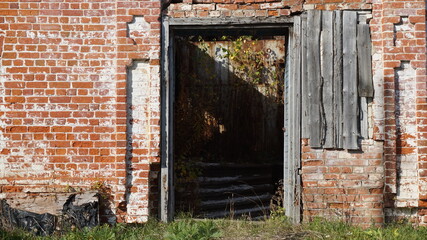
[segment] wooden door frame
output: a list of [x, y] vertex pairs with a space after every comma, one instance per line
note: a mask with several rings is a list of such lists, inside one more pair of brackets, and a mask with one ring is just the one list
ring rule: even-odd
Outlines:
[[173, 161], [173, 113], [175, 76], [173, 46], [173, 40], [176, 33], [183, 30], [202, 30], [263, 29], [270, 28], [275, 29], [288, 28], [288, 38], [286, 55], [285, 86], [284, 147], [284, 202], [285, 214], [296, 223], [300, 222], [301, 202], [301, 183], [300, 179], [301, 147], [300, 126], [301, 116], [301, 76], [300, 72], [301, 50], [300, 44], [301, 34], [301, 21], [299, 16], [292, 16], [257, 18], [171, 18], [165, 15], [162, 19], [162, 36], [161, 43], [162, 47], [161, 76], [161, 165], [159, 187], [160, 187], [159, 218], [166, 223], [174, 219], [174, 210]]

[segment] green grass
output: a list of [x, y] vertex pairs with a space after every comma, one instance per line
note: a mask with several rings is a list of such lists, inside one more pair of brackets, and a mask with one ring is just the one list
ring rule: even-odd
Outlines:
[[305, 229], [322, 234], [322, 238], [306, 238], [309, 239], [342, 239], [371, 240], [371, 239], [378, 240], [427, 240], [427, 227], [414, 227], [408, 223], [404, 223], [398, 224], [397, 223], [391, 224], [381, 228], [375, 227], [364, 229], [341, 222], [328, 222], [321, 219], [315, 219], [314, 221], [306, 224]]
[[113, 227], [106, 225], [100, 226], [92, 229], [76, 230], [54, 235], [49, 237], [38, 237], [20, 230], [8, 231], [10, 232], [0, 231], [0, 240], [39, 240], [43, 239], [50, 240], [133, 240], [141, 239], [152, 240], [201, 240], [218, 239], [233, 240], [278, 239], [305, 239], [309, 240], [324, 239], [332, 239], [337, 240], [341, 239], [370, 240], [423, 240], [427, 239], [427, 228], [423, 227], [415, 228], [408, 224], [395, 224], [380, 228], [374, 228], [364, 229], [341, 222], [326, 221], [322, 219], [316, 219], [312, 222], [299, 225], [292, 225], [283, 217], [277, 217], [263, 221], [231, 220], [197, 220], [186, 217], [168, 224], [161, 223], [157, 221], [150, 221], [144, 225], [118, 224]]

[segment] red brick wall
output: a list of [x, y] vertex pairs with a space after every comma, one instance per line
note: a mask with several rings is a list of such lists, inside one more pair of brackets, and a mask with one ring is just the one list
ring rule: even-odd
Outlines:
[[425, 1], [392, 1], [384, 0], [382, 1], [374, 1], [373, 8], [373, 17], [371, 24], [373, 43], [375, 48], [374, 63], [377, 67], [375, 71], [375, 79], [378, 84], [379, 94], [384, 94], [383, 100], [380, 104], [383, 109], [383, 113], [377, 113], [377, 126], [379, 126], [377, 139], [384, 139], [385, 193], [385, 207], [392, 216], [395, 207], [411, 207], [420, 211], [415, 220], [426, 224], [425, 210], [426, 194], [427, 190], [425, 174], [426, 122], [426, 50]]
[[[12, 198], [15, 192], [63, 192], [72, 187], [77, 190], [93, 187], [102, 182], [111, 189], [112, 215], [117, 214], [119, 221], [146, 221], [150, 209], [157, 207], [156, 185], [159, 159], [160, 109], [160, 24], [161, 4], [158, 0], [130, 1], [103, 0], [97, 1], [25, 1], [11, 0], [0, 2], [0, 92], [0, 198]], [[410, 207], [417, 211], [416, 220], [427, 224], [427, 115], [425, 2], [421, 0], [403, 1], [375, 0], [308, 0], [232, 0], [226, 1], [206, 0], [183, 0], [182, 3], [165, 4], [165, 14], [174, 17], [237, 17], [274, 16], [296, 14], [308, 9], [372, 9], [373, 17], [370, 22], [373, 42], [373, 65], [375, 96], [372, 107], [373, 139], [364, 141], [362, 152], [316, 150], [308, 148], [307, 141], [303, 140], [303, 202], [305, 218], [313, 216], [337, 217], [355, 223], [382, 222], [384, 218], [382, 210], [386, 206], [388, 215], [393, 216], [397, 207]]]
[[[125, 201], [125, 193], [131, 196], [127, 208], [129, 221], [144, 221], [147, 217], [150, 163], [155, 171], [159, 149], [159, 107], [144, 108], [149, 131], [144, 135], [133, 136], [133, 158], [129, 159], [132, 163], [132, 180], [126, 183], [126, 165], [131, 165], [125, 161], [127, 140], [126, 133], [126, 110], [131, 107], [126, 104], [126, 68], [132, 64], [132, 59], [145, 59], [151, 68], [152, 84], [141, 90], [148, 92], [147, 102], [159, 106], [160, 1], [147, 1], [42, 1], [19, 1], [13, 0], [0, 2], [1, 61], [0, 65], [1, 105], [0, 115], [1, 139], [0, 181], [2, 197], [10, 198], [12, 192], [57, 192], [68, 190], [67, 186], [86, 189], [102, 181], [112, 190], [113, 208]], [[142, 15], [147, 29], [137, 30], [128, 38], [127, 23], [133, 21], [133, 15]], [[140, 144], [141, 137], [150, 144], [146, 145]]]
[[304, 216], [305, 220], [309, 220], [316, 216], [320, 216], [330, 219], [339, 219], [348, 222], [368, 226], [373, 223], [383, 223], [384, 220], [383, 209], [384, 168], [382, 159], [383, 155], [383, 143], [379, 141], [369, 140], [363, 140], [361, 151], [336, 151], [310, 148], [307, 140], [304, 140], [302, 150], [302, 164], [303, 200]]

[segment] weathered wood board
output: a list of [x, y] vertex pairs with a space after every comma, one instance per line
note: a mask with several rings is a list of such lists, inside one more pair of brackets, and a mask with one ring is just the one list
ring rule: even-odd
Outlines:
[[373, 97], [374, 93], [373, 80], [372, 81], [371, 47], [371, 41], [369, 29], [369, 24], [357, 24], [357, 44], [358, 66], [358, 93], [360, 97]]
[[331, 11], [323, 11], [322, 16], [321, 48], [321, 71], [323, 82], [323, 87], [322, 100], [324, 113], [325, 123], [325, 128], [324, 130], [325, 134], [325, 138], [323, 146], [325, 148], [335, 148], [334, 139], [335, 124], [334, 97], [333, 72], [334, 68], [332, 63], [334, 59], [333, 52], [333, 12]]
[[333, 73], [334, 104], [335, 122], [335, 148], [342, 148], [342, 128], [343, 124], [342, 93], [342, 65], [343, 67], [342, 57], [342, 11], [334, 11], [334, 21], [333, 40], [334, 44], [333, 49], [334, 53], [333, 66], [334, 66]]
[[324, 130], [322, 105], [322, 86], [320, 50], [320, 36], [322, 11], [308, 11], [307, 22], [308, 39], [310, 39], [310, 43], [307, 48], [307, 65], [308, 79], [310, 87], [309, 99], [310, 105], [310, 146], [317, 148], [322, 147], [323, 143], [323, 130]]
[[[294, 223], [298, 223], [300, 220], [300, 199], [301, 195], [300, 188], [301, 184], [299, 172], [301, 165], [301, 140], [301, 109], [300, 104], [293, 104], [294, 107], [292, 116], [293, 120], [292, 129], [293, 127], [293, 136], [291, 140], [292, 144], [292, 156], [288, 160], [292, 165], [292, 171], [293, 185], [292, 183], [293, 194], [292, 198], [287, 200], [292, 203], [292, 212], [291, 216]], [[296, 17], [294, 20], [293, 37], [293, 56], [294, 74], [293, 81], [291, 84], [292, 89], [291, 102], [300, 103], [301, 101], [301, 31], [302, 23], [300, 17]]]
[[343, 115], [344, 119], [343, 124], [343, 147], [346, 149], [358, 149], [358, 137], [359, 133], [358, 128], [358, 106], [357, 83], [357, 50], [356, 46], [357, 22], [357, 12], [344, 11], [343, 16]]
[[302, 60], [301, 68], [302, 92], [302, 137], [310, 138], [310, 146], [314, 148], [347, 149], [359, 149], [358, 138], [366, 135], [366, 116], [362, 119], [360, 118], [367, 110], [360, 98], [373, 96], [373, 88], [371, 64], [371, 43], [369, 27], [365, 16], [353, 11], [318, 11], [312, 10], [307, 12], [307, 23], [302, 22], [302, 38], [301, 42]]
[[301, 138], [310, 138], [310, 131], [309, 124], [310, 119], [309, 96], [309, 86], [307, 67], [307, 44], [308, 40], [307, 33], [307, 17], [308, 16], [304, 15], [300, 18], [302, 19], [301, 28], [301, 85], [301, 105], [302, 109], [301, 118]]

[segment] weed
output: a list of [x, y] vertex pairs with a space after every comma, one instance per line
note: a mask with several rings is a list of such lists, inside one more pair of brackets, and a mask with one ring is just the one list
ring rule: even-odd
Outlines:
[[288, 221], [288, 219], [285, 214], [285, 209], [282, 207], [277, 207], [273, 210], [271, 210], [270, 215], [270, 219], [279, 221], [283, 222]]
[[164, 239], [171, 240], [206, 240], [218, 238], [221, 236], [221, 233], [213, 221], [198, 221], [189, 219], [186, 219], [178, 221], [172, 223], [168, 226], [166, 235]]
[[30, 240], [31, 239], [36, 239], [36, 237], [30, 233], [26, 232], [22, 230], [17, 229], [9, 231], [5, 231], [0, 229], [0, 239], [5, 240], [19, 240], [26, 239]]
[[[427, 239], [427, 228], [421, 227], [416, 228], [408, 224], [394, 224], [386, 226], [382, 228], [376, 227], [372, 227], [367, 229], [363, 229], [355, 226], [352, 226], [347, 223], [340, 221], [326, 221], [325, 219], [317, 218], [311, 222], [304, 225], [304, 229], [317, 232], [321, 234], [321, 239], [332, 239], [336, 240], [340, 239], [369, 240], [404, 240], [408, 239], [415, 240]], [[306, 238], [309, 239], [320, 239], [315, 237], [313, 238]]]
[[257, 239], [261, 240], [268, 239], [299, 239], [316, 240], [320, 239], [343, 240], [425, 240], [427, 235], [427, 227], [413, 227], [409, 223], [397, 224], [399, 223], [389, 225], [382, 228], [373, 227], [368, 229], [352, 226], [342, 221], [328, 221], [324, 219], [318, 218], [311, 222], [298, 225], [293, 225], [279, 212], [277, 217], [271, 218], [264, 221], [230, 220], [223, 219], [219, 220], [195, 220], [184, 216], [184, 218], [168, 224], [162, 223], [155, 220], [150, 220], [145, 224], [141, 225], [123, 224], [116, 224], [115, 226], [103, 225], [90, 229], [74, 230], [47, 237], [37, 237], [21, 230], [15, 230], [7, 232], [0, 230], [0, 240], [108, 240], [112, 239], [116, 240], [159, 240], [163, 239], [170, 240], [200, 240], [219, 239], [246, 240]]

